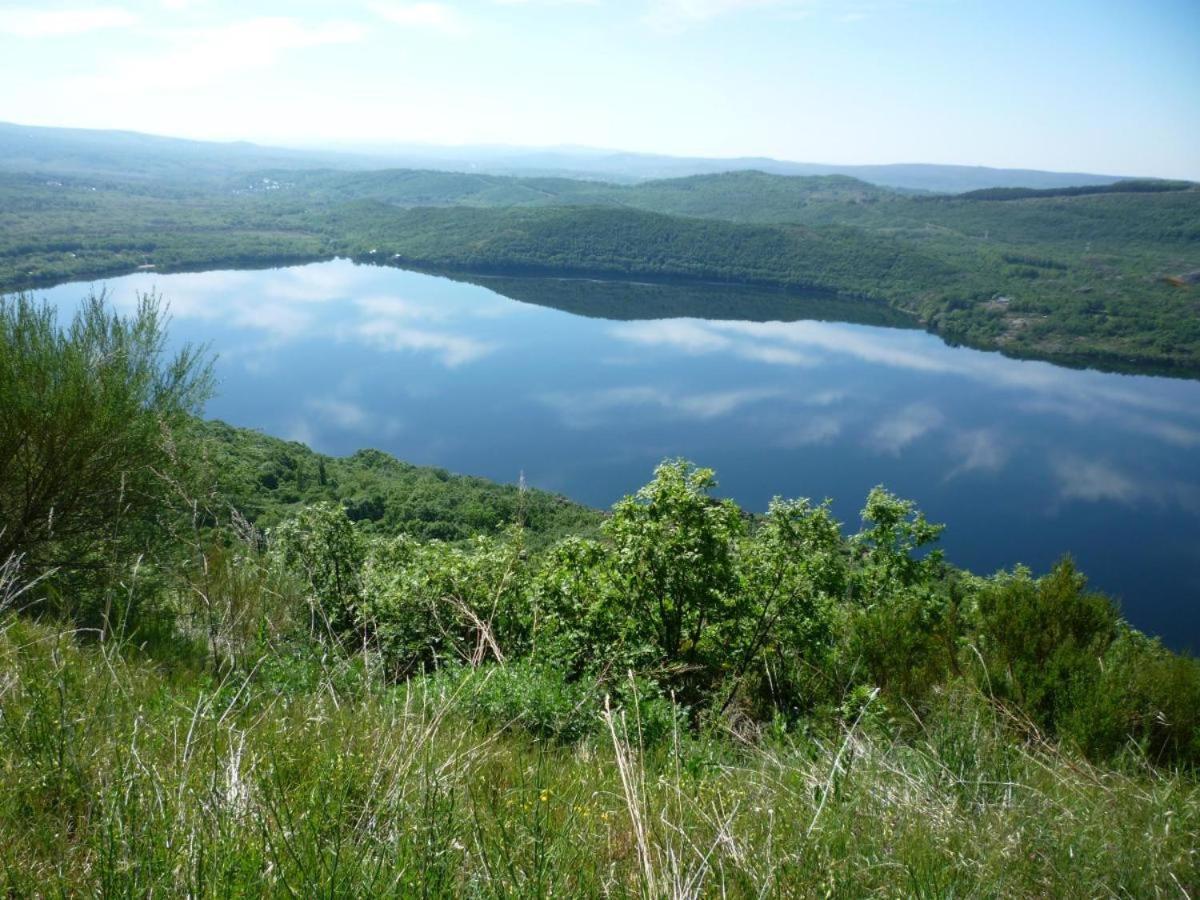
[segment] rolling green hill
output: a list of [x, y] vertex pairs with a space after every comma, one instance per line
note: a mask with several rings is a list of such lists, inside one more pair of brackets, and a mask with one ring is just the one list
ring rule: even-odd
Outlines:
[[403, 532], [425, 539], [460, 541], [478, 534], [495, 534], [516, 520], [522, 522], [536, 547], [566, 534], [593, 533], [602, 518], [601, 513], [556, 494], [451, 473], [439, 468], [415, 466], [377, 450], [363, 449], [348, 457], [333, 457], [316, 453], [307, 446], [213, 421], [196, 421], [199, 443], [204, 449], [205, 470], [211, 472], [223, 497], [258, 528], [269, 528], [296, 514], [304, 506], [324, 501], [338, 502], [365, 533], [392, 535]]
[[621, 185], [591, 181], [406, 170], [355, 171], [295, 167], [235, 171], [225, 176], [196, 178], [27, 173], [0, 174], [0, 290], [22, 289], [77, 278], [97, 278], [149, 265], [160, 271], [207, 267], [268, 265], [346, 255], [365, 261], [483, 274], [690, 280], [826, 292], [903, 311], [949, 340], [1062, 363], [1195, 376], [1200, 367], [1200, 188], [1180, 182], [1132, 182], [1082, 190], [1003, 191], [953, 197], [903, 195], [844, 176], [795, 177], [745, 171]]
[[517, 273], [574, 273], [613, 277], [654, 276], [842, 291], [881, 301], [887, 297], [886, 282], [912, 284], [954, 279], [954, 271], [890, 238], [847, 228], [814, 229], [801, 226], [751, 226], [714, 219], [694, 219], [610, 207], [557, 207], [533, 210], [526, 209], [420, 208], [400, 211], [372, 201], [342, 206], [330, 215], [331, 232], [342, 236], [346, 252], [366, 245], [399, 264], [415, 263], [469, 271]]

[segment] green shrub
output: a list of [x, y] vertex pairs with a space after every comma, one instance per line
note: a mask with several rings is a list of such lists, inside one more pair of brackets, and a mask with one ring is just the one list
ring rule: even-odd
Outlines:
[[1143, 757], [1156, 764], [1200, 764], [1200, 664], [1194, 659], [1170, 653], [1156, 640], [1123, 626], [1103, 657], [1097, 677], [1080, 685], [1072, 697], [1072, 706], [1060, 715], [1059, 732], [1093, 758], [1111, 758], [1133, 745]]
[[362, 591], [362, 569], [366, 554], [366, 543], [340, 505], [324, 501], [302, 509], [297, 516], [283, 523], [268, 535], [272, 550], [284, 568], [301, 578], [310, 591], [314, 611], [320, 615], [320, 625], [336, 633], [343, 632], [356, 624]]
[[367, 540], [336, 504], [310, 506], [271, 535], [275, 554], [307, 587], [344, 647], [374, 651], [391, 680], [441, 672], [420, 685], [461, 688], [473, 711], [493, 722], [521, 721], [534, 734], [572, 742], [592, 728], [604, 697], [637, 719], [641, 740], [653, 745], [673, 732], [685, 710], [692, 731], [735, 728], [754, 735], [762, 726], [816, 728], [853, 719], [870, 695], [870, 720], [917, 728], [947, 685], [975, 684], [982, 698], [1001, 700], [1039, 729], [1072, 742], [1093, 758], [1106, 758], [1134, 746], [1155, 762], [1188, 762], [1197, 759], [1200, 689], [1198, 666], [1122, 629], [1112, 603], [1087, 587], [1068, 559], [1037, 580], [1025, 568], [985, 579], [950, 569], [930, 546], [942, 532], [908, 502], [877, 487], [867, 499], [861, 532], [846, 541], [826, 504], [774, 499], [766, 515], [752, 521], [729, 502], [712, 498], [713, 473], [676, 459], [659, 466], [651, 484], [617, 504], [600, 540], [569, 537], [537, 556], [527, 552], [521, 527], [459, 545], [411, 537]]
[[938, 539], [945, 526], [930, 523], [912, 502], [900, 499], [878, 486], [871, 491], [861, 515], [864, 528], [849, 540], [854, 559], [849, 581], [850, 603], [846, 610], [843, 636], [845, 657], [843, 664], [856, 681], [865, 677], [893, 693], [914, 700], [924, 695], [931, 685], [943, 678], [953, 656], [953, 630], [956, 617], [956, 599], [946, 581], [947, 573], [940, 550], [927, 549]]
[[625, 640], [626, 609], [619, 594], [615, 553], [610, 545], [594, 540], [572, 537], [559, 542], [545, 554], [533, 581], [531, 617], [531, 648], [535, 657], [558, 668], [574, 679], [588, 675], [601, 676], [614, 672], [621, 677], [625, 671], [638, 667], [652, 655], [650, 648], [627, 644]]
[[695, 711], [715, 702], [722, 711], [736, 700], [751, 708], [796, 708], [809, 702], [799, 697], [801, 678], [763, 679], [767, 658], [777, 663], [777, 677], [821, 664], [832, 643], [831, 608], [845, 590], [846, 560], [840, 533], [827, 505], [814, 506], [807, 501], [773, 501], [767, 515], [751, 534], [740, 511], [729, 501], [712, 499], [713, 473], [677, 459], [658, 466], [653, 481], [632, 497], [619, 501], [604, 529], [608, 542], [568, 539], [549, 551], [535, 579], [533, 644], [539, 657], [577, 677], [593, 677], [615, 687], [631, 672], [648, 679]]
[[[22, 295], [0, 299], [0, 464], [0, 562], [21, 555], [27, 576], [57, 571], [62, 590], [42, 595], [61, 598], [61, 612], [95, 625], [111, 617], [114, 594], [105, 591], [117, 575], [128, 580], [134, 560], [168, 544], [162, 521], [173, 508], [180, 453], [175, 442], [207, 397], [211, 386], [210, 369], [201, 351], [187, 347], [168, 357], [163, 317], [157, 296], [141, 295], [135, 313], [128, 319], [107, 310], [104, 294], [87, 297], [67, 327], [60, 328], [55, 308]], [[123, 617], [131, 624], [137, 619], [136, 594], [127, 590], [121, 597]]]
[[987, 689], [999, 698], [1013, 701], [1041, 727], [1053, 731], [1061, 719], [1069, 713], [1077, 698], [1092, 691], [1101, 675], [1103, 658], [1118, 632], [1118, 613], [1106, 596], [1086, 590], [1086, 579], [1068, 558], [1062, 560], [1045, 576], [1036, 580], [1023, 568], [987, 581], [977, 595], [975, 606], [975, 646], [983, 663]]
[[502, 661], [526, 653], [529, 627], [528, 572], [521, 529], [514, 527], [498, 537], [478, 536], [465, 548], [436, 541], [422, 542], [407, 536], [373, 544], [362, 570], [362, 596], [357, 612], [357, 626], [374, 638], [392, 670], [400, 676], [453, 663], [480, 664], [486, 660]]
[[723, 641], [728, 650], [722, 668], [722, 710], [739, 701], [747, 712], [758, 720], [769, 720], [779, 713], [792, 719], [828, 697], [829, 686], [825, 677], [834, 644], [834, 611], [847, 591], [848, 559], [838, 523], [833, 519], [828, 502], [815, 506], [808, 501], [774, 499], [756, 530], [739, 544], [737, 561], [738, 585], [737, 616], [725, 630]]
[[409, 682], [408, 691], [433, 691], [452, 700], [453, 707], [460, 713], [494, 727], [520, 726], [535, 736], [571, 743], [595, 731], [599, 724], [601, 701], [594, 684], [567, 681], [562, 673], [526, 660], [504, 665], [491, 664], [476, 669], [460, 665], [452, 665], [429, 677], [427, 683]]
[[602, 530], [612, 543], [616, 559], [617, 590], [613, 595], [623, 607], [622, 642], [641, 649], [658, 682], [675, 690], [683, 703], [690, 705], [704, 698], [715, 686], [714, 682], [728, 653], [728, 631], [744, 612], [738, 588], [736, 542], [747, 529], [740, 510], [729, 500], [714, 500], [709, 494], [716, 484], [713, 470], [698, 468], [683, 459], [660, 463], [651, 482], [633, 495], [618, 501]]

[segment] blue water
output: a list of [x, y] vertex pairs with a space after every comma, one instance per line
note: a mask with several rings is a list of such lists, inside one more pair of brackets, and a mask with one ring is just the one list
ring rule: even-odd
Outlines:
[[[915, 500], [931, 519], [949, 523], [942, 542], [951, 561], [983, 574], [1021, 562], [1040, 572], [1070, 552], [1097, 587], [1118, 598], [1128, 619], [1177, 648], [1200, 650], [1200, 382], [1067, 369], [947, 345], [922, 331], [816, 321], [762, 322], [692, 318], [628, 321], [584, 317], [513, 300], [482, 287], [427, 275], [337, 261], [283, 269], [166, 275], [141, 273], [104, 282], [114, 304], [128, 309], [138, 291], [157, 290], [170, 305], [172, 341], [207, 341], [218, 354], [219, 391], [207, 414], [341, 455], [371, 445], [409, 461], [510, 482], [518, 479], [602, 507], [646, 482], [659, 459], [680, 455], [716, 469], [722, 493], [761, 511], [773, 495], [832, 497], [837, 515], [853, 530], [866, 492], [876, 483]], [[88, 292], [89, 285], [72, 284], [41, 292], [69, 310]], [[646, 288], [630, 285], [630, 309]]]

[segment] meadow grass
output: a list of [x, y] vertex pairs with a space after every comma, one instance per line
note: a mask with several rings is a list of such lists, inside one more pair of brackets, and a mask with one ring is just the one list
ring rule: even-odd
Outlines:
[[94, 894], [148, 896], [723, 896], [1194, 896], [1200, 883], [1200, 789], [1192, 776], [1143, 768], [1101, 769], [1042, 741], [1014, 741], [1011, 724], [975, 693], [947, 688], [921, 726], [900, 738], [872, 706], [828, 734], [761, 735], [752, 741], [679, 733], [651, 748], [640, 746], [637, 708], [605, 710], [594, 734], [570, 745], [537, 739], [519, 725], [467, 716], [469, 693], [490, 676], [486, 667], [468, 679], [418, 679], [397, 687], [376, 674], [369, 654], [300, 657], [278, 647], [220, 674], [186, 666], [167, 667], [135, 648], [9, 614], [0, 623], [0, 889], [8, 896]]

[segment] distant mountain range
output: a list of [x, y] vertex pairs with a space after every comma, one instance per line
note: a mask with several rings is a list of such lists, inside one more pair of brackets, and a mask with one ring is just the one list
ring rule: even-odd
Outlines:
[[695, 158], [578, 148], [537, 149], [485, 146], [447, 147], [403, 145], [371, 145], [335, 149], [267, 147], [245, 142], [227, 143], [189, 140], [122, 131], [37, 127], [0, 122], [0, 171], [120, 177], [217, 179], [264, 170], [311, 169], [365, 170], [385, 168], [427, 169], [504, 175], [549, 176], [630, 183], [646, 180], [749, 170], [789, 176], [842, 175], [899, 191], [954, 193], [990, 188], [1023, 188], [1044, 189], [1113, 183], [1127, 176], [915, 163], [880, 165], [833, 165], [784, 161], [763, 157]]
[[708, 158], [672, 156], [582, 148], [540, 149], [478, 147], [452, 148], [447, 147], [365, 147], [356, 151], [409, 168], [446, 169], [502, 174], [577, 177], [623, 181], [672, 178], [748, 170], [791, 176], [843, 175], [897, 190], [954, 193], [991, 187], [1052, 188], [1113, 183], [1128, 177], [1088, 173], [1065, 173], [1035, 170], [915, 163], [876, 165], [837, 165], [786, 161], [765, 157]]

